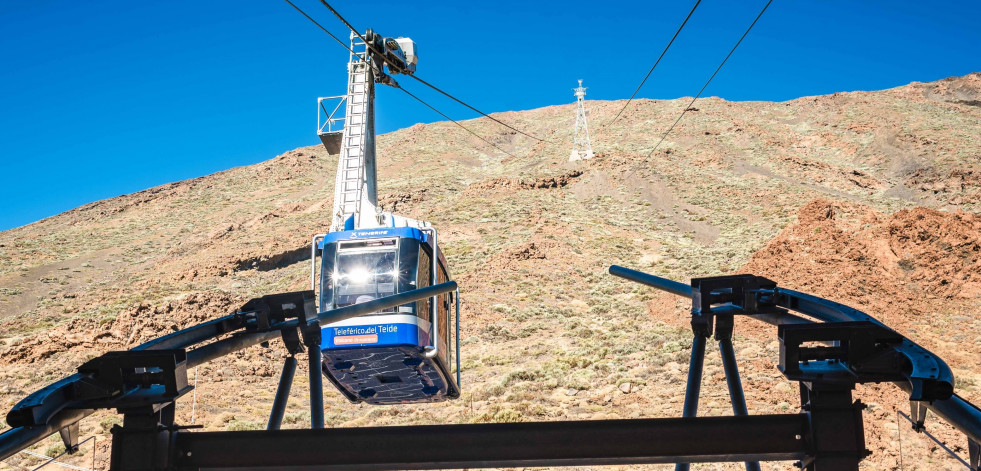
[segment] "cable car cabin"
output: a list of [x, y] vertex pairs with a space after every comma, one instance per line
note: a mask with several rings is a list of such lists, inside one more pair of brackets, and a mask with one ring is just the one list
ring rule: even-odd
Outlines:
[[[459, 360], [454, 346], [458, 347], [459, 307], [458, 293], [452, 293], [327, 325], [322, 329], [323, 373], [350, 401], [377, 404], [392, 404], [439, 401], [459, 397]], [[398, 227], [332, 232], [313, 246], [321, 252], [319, 302], [321, 312], [445, 282], [449, 279], [445, 260], [436, 243], [436, 231], [431, 228]], [[451, 324], [451, 308], [455, 305], [455, 326]], [[316, 276], [316, 259], [313, 260], [312, 277]]]

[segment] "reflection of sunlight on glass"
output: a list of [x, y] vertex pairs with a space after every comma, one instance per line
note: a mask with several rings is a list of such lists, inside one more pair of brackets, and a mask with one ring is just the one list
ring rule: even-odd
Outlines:
[[348, 275], [350, 282], [354, 284], [366, 284], [371, 276], [369, 272], [363, 267], [357, 267], [351, 271]]

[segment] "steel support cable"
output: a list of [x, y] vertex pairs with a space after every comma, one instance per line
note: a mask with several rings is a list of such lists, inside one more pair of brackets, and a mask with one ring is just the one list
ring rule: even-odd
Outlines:
[[727, 55], [714, 72], [709, 78], [698, 93], [685, 108], [676, 120], [663, 135], [658, 143], [646, 157], [650, 158], [667, 136], [684, 116], [694, 103], [701, 95], [717, 74], [728, 60], [755, 25], [763, 14], [774, 0], [769, 0], [754, 20]]
[[623, 107], [613, 120], [608, 123], [607, 126], [612, 125], [621, 115], [626, 109], [645, 83], [680, 33], [702, 0], [697, 0], [696, 2], [669, 42], [659, 56], [647, 74]]
[[481, 140], [504, 153], [510, 156], [514, 157], [514, 155], [502, 149], [487, 139], [479, 135], [448, 116], [418, 97], [401, 87], [397, 87], [397, 88], [427, 107], [466, 131]]
[[463, 101], [443, 90], [415, 75], [416, 74], [406, 73], [396, 64], [392, 63], [386, 59], [384, 54], [367, 41], [363, 35], [352, 25], [335, 9], [325, 0], [320, 0], [323, 5], [327, 8], [359, 38], [370, 49], [387, 64], [399, 71], [456, 102], [481, 115], [503, 126], [527, 137], [543, 142], [550, 142], [535, 136], [531, 135], [497, 119]]
[[524, 136], [543, 142], [552, 142], [541, 138], [534, 136], [501, 121], [466, 103], [432, 84], [413, 74], [408, 76], [427, 86], [462, 105], [483, 116], [490, 119], [495, 122]]
[[[908, 415], [897, 409], [897, 414], [901, 416], [911, 423], [913, 429], [919, 433], [923, 433], [952, 457], [965, 466], [969, 471], [973, 471], [974, 467], [951, 449], [947, 445], [925, 429], [925, 427], [918, 429], [919, 425]], [[901, 434], [900, 436], [900, 444], [901, 442]]]
[[[412, 94], [400, 86], [394, 87], [399, 89], [440, 115], [471, 134], [508, 155], [513, 157], [514, 155], [502, 149], [486, 139], [467, 128], [440, 111], [420, 98]], [[309, 20], [334, 39], [349, 51], [351, 52], [354, 57], [360, 57], [350, 47], [339, 39], [289, 0], [284, 0]], [[321, 108], [326, 115], [330, 115], [321, 103]], [[341, 19], [346, 25], [350, 26], [342, 17]], [[356, 34], [364, 41], [363, 37], [355, 31]]]
[[327, 34], [342, 46], [349, 51], [355, 56], [357, 57], [357, 55], [349, 45], [343, 41], [333, 34], [302, 10], [289, 0], [283, 0], [287, 3]]

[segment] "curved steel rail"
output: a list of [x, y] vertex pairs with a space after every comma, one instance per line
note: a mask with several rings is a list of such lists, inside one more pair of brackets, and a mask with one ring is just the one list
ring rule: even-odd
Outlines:
[[[4, 459], [95, 412], [96, 411], [73, 399], [75, 389], [86, 378], [82, 373], [76, 373], [36, 391], [19, 402], [7, 415], [7, 421], [13, 428], [0, 434], [0, 460]], [[242, 349], [278, 338], [286, 331], [302, 328], [300, 319], [292, 319], [269, 326], [268, 330], [259, 331], [246, 329], [255, 329], [255, 320], [251, 312], [237, 312], [226, 316], [181, 330], [134, 347], [132, 351], [182, 349], [228, 334], [232, 335], [188, 351], [186, 365], [190, 368]], [[421, 300], [456, 290], [458, 284], [453, 281], [443, 283], [332, 310], [319, 312], [311, 324], [317, 323], [321, 326], [385, 309]]]
[[[911, 381], [894, 383], [912, 396], [923, 391], [916, 391], [916, 378], [935, 378], [934, 386], [942, 390], [926, 391], [943, 398], [921, 403], [976, 443], [981, 443], [981, 409], [953, 393], [953, 375], [943, 359], [901, 335], [903, 341], [892, 347], [910, 361], [910, 368], [907, 376]], [[842, 304], [815, 296], [783, 288], [776, 288], [772, 290], [761, 290], [760, 294], [774, 305], [800, 313], [815, 320], [784, 312], [773, 312], [747, 315], [772, 325], [797, 324], [809, 324], [818, 321], [825, 323], [856, 322], [869, 322], [890, 329], [882, 322], [863, 312]], [[609, 268], [610, 274], [665, 291], [682, 297], [693, 298], [693, 290], [691, 286], [668, 279], [619, 266], [614, 265]], [[950, 390], [946, 391], [944, 384], [950, 384]]]

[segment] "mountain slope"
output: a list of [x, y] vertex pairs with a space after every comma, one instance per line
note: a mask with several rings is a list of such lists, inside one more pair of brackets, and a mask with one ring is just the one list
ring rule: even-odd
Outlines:
[[[494, 116], [545, 140], [540, 142], [480, 118], [463, 123], [511, 154], [503, 154], [449, 123], [420, 124], [379, 137], [379, 198], [388, 209], [436, 224], [464, 302], [464, 399], [436, 406], [356, 407], [327, 392], [329, 426], [379, 424], [672, 416], [680, 414], [690, 342], [684, 302], [606, 275], [609, 264], [619, 264], [684, 281], [692, 277], [751, 270], [793, 288], [811, 290], [870, 311], [944, 356], [949, 353], [963, 394], [979, 402], [978, 345], [951, 345], [944, 338], [967, 325], [978, 326], [979, 300], [976, 291], [958, 299], [950, 287], [929, 294], [939, 298], [916, 307], [937, 318], [922, 329], [895, 305], [867, 302], [822, 280], [822, 271], [847, 269], [902, 285], [904, 295], [951, 264], [973, 269], [978, 258], [969, 255], [902, 270], [903, 249], [918, 257], [934, 239], [909, 239], [892, 260], [869, 266], [848, 257], [823, 257], [814, 271], [794, 270], [815, 251], [876, 248], [867, 238], [886, 240], [899, 210], [910, 210], [942, 226], [953, 212], [962, 223], [981, 210], [981, 73], [876, 92], [842, 93], [776, 103], [701, 99], [652, 156], [647, 154], [689, 100], [635, 100], [621, 120], [607, 125], [624, 102], [588, 102], [597, 159], [567, 163], [575, 115], [573, 104]], [[94, 203], [0, 235], [0, 403], [7, 406], [101, 352], [128, 347], [179, 328], [230, 312], [252, 296], [308, 287], [310, 238], [328, 228], [336, 157], [314, 146], [290, 151], [265, 162]], [[282, 351], [275, 343], [270, 350], [256, 348], [199, 368], [196, 419], [210, 428], [249, 428], [261, 425], [274, 392]], [[776, 338], [764, 329], [739, 324], [737, 345], [752, 414], [796, 409], [794, 388], [775, 370]], [[875, 414], [869, 416], [874, 451], [868, 469], [891, 469], [899, 450], [883, 411], [903, 401], [898, 393], [876, 391]], [[709, 351], [701, 414], [729, 414], [718, 357]], [[938, 460], [915, 470], [949, 466], [948, 462], [916, 437], [902, 445], [908, 456]], [[303, 426], [305, 385], [297, 381], [288, 413], [293, 426]], [[813, 210], [831, 205], [840, 217], [814, 225]], [[84, 421], [83, 433], [104, 433], [111, 421]], [[977, 240], [977, 223], [957, 226], [966, 243]], [[868, 287], [881, 296], [897, 294], [885, 281]], [[845, 235], [838, 239], [807, 239], [816, 230]], [[179, 421], [190, 422], [190, 404], [179, 404]], [[844, 215], [868, 213], [867, 221]]]

